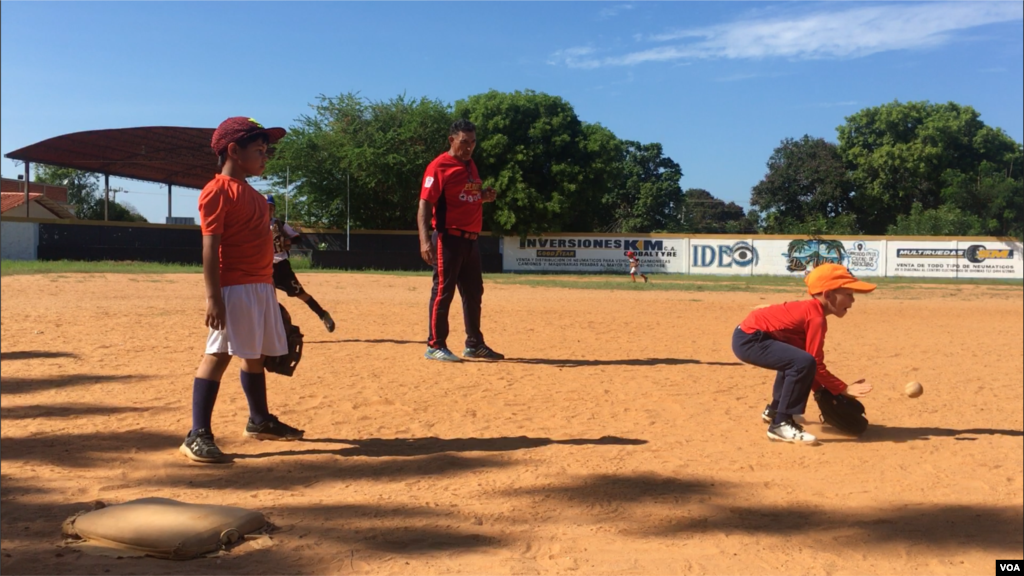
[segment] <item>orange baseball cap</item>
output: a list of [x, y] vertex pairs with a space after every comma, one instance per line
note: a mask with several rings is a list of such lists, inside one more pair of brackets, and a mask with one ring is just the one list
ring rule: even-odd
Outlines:
[[826, 263], [818, 266], [805, 276], [804, 281], [808, 288], [808, 294], [813, 295], [820, 294], [826, 291], [844, 288], [860, 293], [868, 293], [875, 289], [876, 285], [859, 280], [851, 274], [845, 266], [831, 263]]

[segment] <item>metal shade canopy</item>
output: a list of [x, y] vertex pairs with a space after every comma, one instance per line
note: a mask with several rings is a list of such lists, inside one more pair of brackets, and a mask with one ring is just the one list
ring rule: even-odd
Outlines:
[[57, 136], [5, 154], [7, 158], [28, 163], [39, 163], [113, 176], [197, 189], [203, 188], [219, 170], [211, 145], [214, 128], [163, 127], [158, 126], [86, 131]]

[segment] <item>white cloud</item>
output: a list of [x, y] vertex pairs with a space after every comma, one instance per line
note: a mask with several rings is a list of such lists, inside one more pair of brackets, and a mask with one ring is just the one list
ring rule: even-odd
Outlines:
[[596, 57], [597, 50], [589, 48], [587, 54], [571, 54], [561, 51], [553, 55], [551, 60], [570, 67], [630, 66], [648, 62], [706, 59], [749, 59], [780, 58], [801, 59], [854, 58], [882, 52], [937, 46], [950, 41], [955, 32], [984, 25], [1024, 19], [1024, 2], [951, 2], [936, 3], [877, 5], [833, 11], [821, 11], [795, 16], [743, 20], [704, 28], [686, 29], [645, 37], [650, 42], [671, 44], [623, 54]]
[[619, 4], [612, 6], [606, 7], [599, 11], [598, 16], [603, 19], [608, 19], [616, 16], [622, 12], [631, 10], [635, 7], [631, 4]]
[[591, 47], [573, 47], [557, 51], [549, 57], [548, 63], [553, 65], [564, 64], [573, 68], [595, 68], [601, 65], [599, 60], [595, 59], [591, 56], [596, 50]]

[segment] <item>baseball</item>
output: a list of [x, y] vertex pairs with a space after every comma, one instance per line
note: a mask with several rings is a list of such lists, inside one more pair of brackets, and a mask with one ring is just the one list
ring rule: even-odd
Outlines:
[[917, 398], [923, 394], [923, 387], [919, 382], [913, 381], [906, 384], [904, 391], [907, 397], [912, 398]]

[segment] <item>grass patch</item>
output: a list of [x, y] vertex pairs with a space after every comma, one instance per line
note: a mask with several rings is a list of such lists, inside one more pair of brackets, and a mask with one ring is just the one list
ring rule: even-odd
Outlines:
[[[650, 284], [634, 283], [627, 278], [605, 275], [560, 276], [517, 274], [489, 274], [484, 277], [494, 283], [499, 284], [557, 288], [640, 291], [647, 290], [661, 291], [730, 292], [756, 291], [761, 292], [782, 292], [801, 291], [805, 289], [801, 278], [773, 276], [748, 276], [652, 275]], [[880, 289], [912, 290], [919, 289], [941, 290], [950, 287], [973, 285], [991, 286], [998, 291], [1022, 291], [1021, 281], [924, 278], [898, 278], [872, 278], [868, 280], [878, 285]]]
[[628, 279], [586, 277], [582, 278], [564, 277], [557, 278], [529, 276], [517, 274], [491, 274], [484, 277], [489, 281], [501, 285], [516, 285], [533, 287], [593, 290], [653, 291], [726, 292], [741, 292], [755, 290], [765, 292], [790, 292], [802, 286], [801, 282], [790, 279], [786, 282], [779, 282], [778, 278], [758, 277], [756, 281], [751, 277], [740, 277], [729, 280], [709, 279], [705, 277], [694, 276], [675, 278], [652, 277], [651, 283], [633, 282]]
[[[570, 275], [500, 273], [484, 275], [486, 281], [496, 284], [554, 288], [603, 290], [721, 292], [735, 291], [786, 292], [803, 290], [803, 283], [800, 278], [776, 276], [711, 276], [672, 274], [651, 275], [650, 284], [634, 283], [623, 275], [595, 274]], [[141, 262], [27, 261], [3, 260], [0, 264], [0, 276], [29, 275], [53, 275], [64, 280], [68, 274], [199, 274], [202, 270], [200, 265], [193, 265]], [[903, 290], [928, 289], [937, 290], [947, 287], [979, 285], [1001, 292], [1020, 292], [1024, 287], [1021, 280], [921, 278], [869, 278], [882, 289]], [[292, 268], [300, 273], [335, 274], [373, 274], [403, 277], [430, 277], [431, 271], [392, 271], [372, 270], [350, 271], [314, 268], [306, 256], [291, 257]]]
[[198, 265], [127, 261], [122, 262], [112, 261], [91, 262], [83, 261], [25, 261], [3, 260], [0, 264], [0, 276], [54, 274], [165, 274], [202, 273], [202, 268]]

